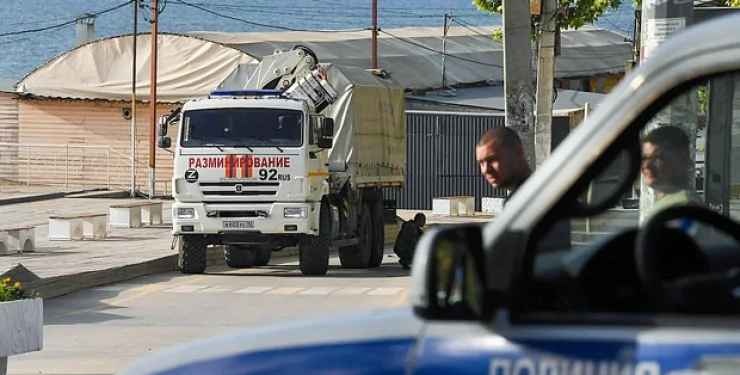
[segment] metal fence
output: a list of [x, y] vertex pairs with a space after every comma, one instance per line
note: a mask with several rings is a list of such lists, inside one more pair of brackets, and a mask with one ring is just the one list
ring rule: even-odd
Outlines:
[[111, 163], [112, 151], [110, 146], [100, 145], [48, 144], [0, 143], [0, 181], [15, 184], [56, 186], [88, 188], [111, 188]]
[[494, 189], [482, 178], [475, 157], [475, 146], [482, 134], [489, 129], [504, 126], [504, 115], [493, 114], [426, 111], [406, 111], [407, 132], [407, 150], [406, 183], [402, 189], [386, 190], [385, 199], [396, 199], [397, 208], [431, 210], [433, 198], [438, 197], [466, 195], [475, 197], [476, 210], [481, 211], [481, 197], [503, 197], [507, 193], [502, 189]]

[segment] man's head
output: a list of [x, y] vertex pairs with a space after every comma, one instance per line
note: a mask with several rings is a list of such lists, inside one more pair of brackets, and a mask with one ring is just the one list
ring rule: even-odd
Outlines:
[[674, 126], [662, 126], [651, 131], [642, 139], [642, 157], [641, 172], [646, 185], [661, 192], [666, 192], [686, 187], [689, 181], [688, 174], [690, 159], [689, 149], [690, 145], [689, 138], [683, 130]]
[[476, 147], [476, 158], [480, 168], [481, 173], [492, 186], [496, 188], [504, 188], [511, 189], [516, 187], [524, 181], [531, 173], [524, 153], [524, 149], [517, 133], [510, 128], [504, 127], [499, 127], [487, 130], [482, 136]]
[[426, 222], [426, 216], [422, 213], [417, 213], [414, 218], [414, 221], [416, 225], [420, 228], [424, 227], [424, 226]]

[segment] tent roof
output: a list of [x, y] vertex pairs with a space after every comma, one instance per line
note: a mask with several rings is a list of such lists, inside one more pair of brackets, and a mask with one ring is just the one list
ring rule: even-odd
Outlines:
[[[125, 35], [90, 42], [58, 56], [27, 75], [18, 85], [17, 89], [20, 93], [46, 97], [84, 99], [130, 100], [131, 90], [133, 50], [133, 35]], [[190, 36], [173, 34], [159, 34], [158, 39], [158, 101], [173, 102], [206, 95], [223, 80], [240, 64], [256, 62], [254, 58], [240, 51], [224, 45]], [[145, 100], [149, 94], [149, 64], [150, 46], [148, 33], [137, 36], [137, 61], [136, 68], [137, 96]]]

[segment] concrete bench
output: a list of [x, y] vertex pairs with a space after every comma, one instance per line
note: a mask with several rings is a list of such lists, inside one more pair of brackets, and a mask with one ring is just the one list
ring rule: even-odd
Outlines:
[[128, 228], [142, 227], [142, 223], [150, 225], [162, 224], [162, 202], [143, 201], [141, 202], [135, 202], [109, 205], [110, 221], [111, 227]]
[[7, 254], [27, 252], [32, 252], [35, 248], [35, 226], [21, 226], [19, 227], [0, 227], [0, 254]]
[[86, 238], [93, 239], [103, 239], [107, 236], [108, 218], [108, 214], [84, 213], [85, 214], [63, 215], [55, 215], [49, 216], [49, 240], [81, 240]]
[[471, 196], [454, 196], [452, 197], [443, 197], [433, 198], [433, 205], [432, 213], [433, 215], [454, 216], [471, 216], [475, 214], [475, 198]]

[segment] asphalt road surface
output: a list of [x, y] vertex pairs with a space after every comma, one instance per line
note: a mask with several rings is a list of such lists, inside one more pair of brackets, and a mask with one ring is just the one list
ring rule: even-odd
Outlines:
[[327, 317], [336, 314], [406, 306], [410, 273], [397, 265], [397, 259], [387, 249], [384, 264], [377, 269], [340, 269], [338, 258], [332, 257], [329, 273], [322, 277], [306, 277], [300, 274], [296, 259], [284, 258], [264, 267], [248, 269], [210, 268], [202, 275], [160, 274], [87, 290], [45, 301], [44, 347], [42, 351], [9, 357], [7, 374], [111, 374], [123, 369], [134, 360], [147, 353], [173, 345], [248, 328], [308, 318]]

